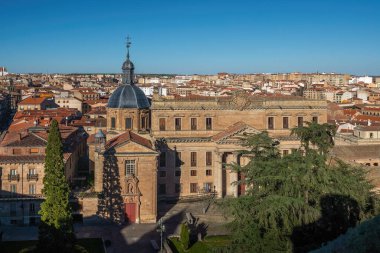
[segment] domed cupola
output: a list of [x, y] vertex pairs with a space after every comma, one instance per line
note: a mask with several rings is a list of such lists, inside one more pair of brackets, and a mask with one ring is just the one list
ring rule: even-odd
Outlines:
[[109, 99], [107, 107], [110, 108], [136, 108], [140, 109], [149, 108], [150, 104], [147, 98], [142, 90], [134, 84], [134, 65], [130, 59], [129, 54], [129, 50], [131, 43], [128, 37], [127, 44], [127, 60], [123, 63], [122, 68], [123, 73], [122, 76], [122, 83], [113, 93]]

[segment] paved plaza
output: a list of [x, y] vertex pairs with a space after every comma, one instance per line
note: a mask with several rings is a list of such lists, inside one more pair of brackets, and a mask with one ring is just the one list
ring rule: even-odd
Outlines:
[[[103, 238], [103, 240], [108, 240], [112, 243], [107, 249], [107, 253], [143, 252], [157, 252], [151, 247], [150, 240], [155, 240], [159, 246], [160, 236], [156, 229], [156, 224], [130, 224], [126, 225], [92, 224], [75, 224], [75, 231], [78, 238]], [[207, 235], [227, 234], [224, 224], [228, 221], [217, 212], [212, 207], [209, 214], [204, 214], [200, 212], [202, 203], [182, 203], [174, 205], [161, 205], [159, 212], [161, 217], [163, 217], [166, 228], [166, 236], [179, 234], [180, 224], [186, 220], [185, 212], [191, 212], [199, 224], [202, 223], [207, 227]], [[38, 240], [38, 227], [34, 226], [19, 227], [15, 226], [2, 226], [1, 229], [4, 232], [3, 237], [3, 241], [34, 240]]]

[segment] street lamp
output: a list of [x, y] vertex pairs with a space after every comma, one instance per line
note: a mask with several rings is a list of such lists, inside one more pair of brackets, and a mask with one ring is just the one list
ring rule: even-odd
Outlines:
[[163, 251], [163, 233], [165, 232], [166, 228], [164, 224], [163, 223], [163, 218], [160, 218], [158, 222], [158, 227], [156, 231], [160, 233], [161, 241], [160, 248], [160, 252], [162, 253]]

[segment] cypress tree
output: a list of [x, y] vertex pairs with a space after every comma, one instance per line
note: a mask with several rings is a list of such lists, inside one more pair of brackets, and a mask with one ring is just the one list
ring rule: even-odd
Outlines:
[[41, 216], [41, 223], [39, 229], [39, 242], [37, 246], [39, 252], [72, 252], [73, 243], [75, 239], [73, 229], [73, 225], [70, 206], [69, 205], [69, 197], [70, 189], [64, 173], [63, 146], [57, 120], [53, 120], [49, 130], [48, 141], [46, 149], [45, 166], [45, 174], [43, 180], [44, 187], [43, 192], [45, 199], [41, 205], [41, 209], [39, 213]]

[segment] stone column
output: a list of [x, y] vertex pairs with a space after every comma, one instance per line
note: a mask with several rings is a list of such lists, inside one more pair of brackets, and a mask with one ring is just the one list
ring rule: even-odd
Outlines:
[[[235, 184], [236, 181], [238, 181], [238, 174], [235, 172], [231, 170], [229, 170], [229, 177], [230, 181], [229, 188], [229, 195], [236, 197], [238, 196], [238, 185]], [[238, 155], [237, 153], [233, 153], [229, 155], [228, 154], [228, 158], [227, 163], [232, 163], [237, 164], [238, 162]]]
[[223, 188], [223, 172], [222, 159], [223, 153], [219, 152], [215, 152], [214, 154], [215, 160], [215, 164], [214, 166], [216, 174], [216, 180], [215, 184], [218, 198], [224, 197], [222, 196]]

